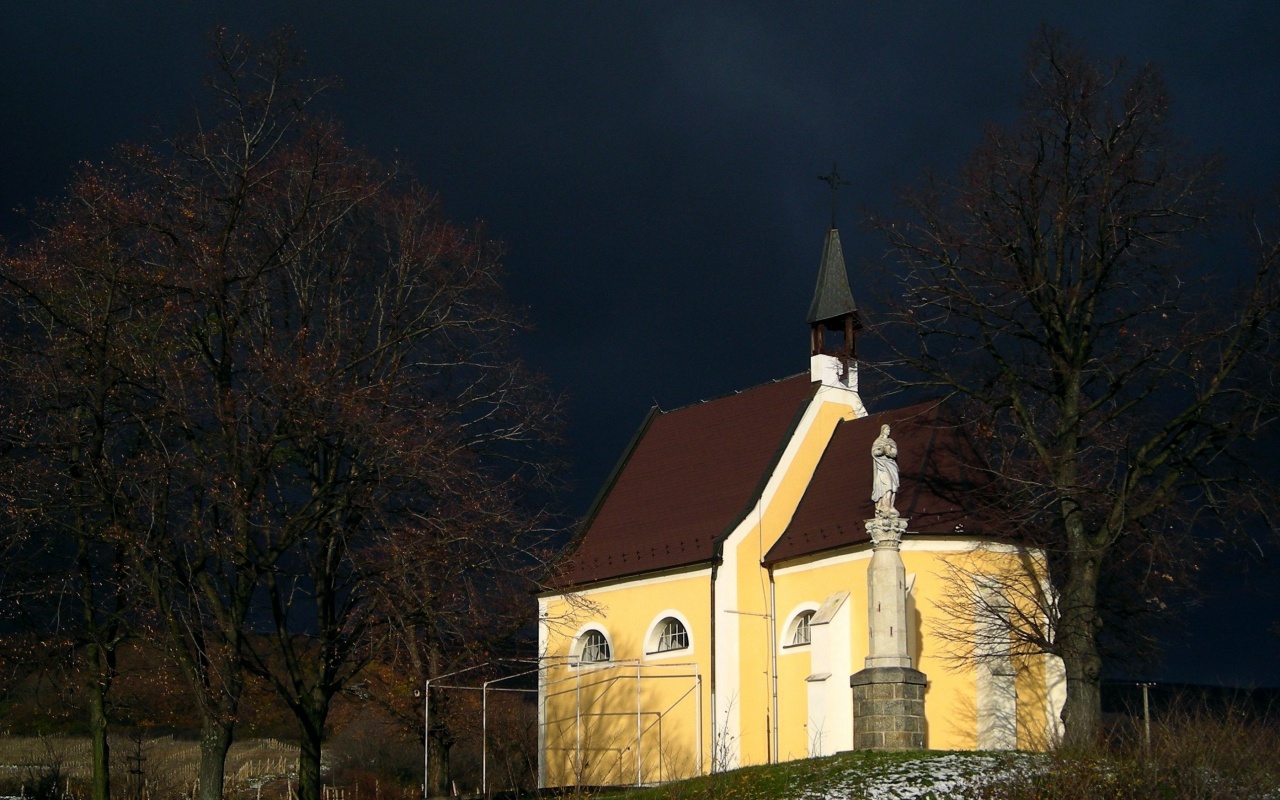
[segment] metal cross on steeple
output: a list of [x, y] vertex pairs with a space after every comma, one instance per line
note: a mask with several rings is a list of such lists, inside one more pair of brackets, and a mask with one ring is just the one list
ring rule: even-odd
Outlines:
[[850, 182], [841, 178], [838, 171], [836, 162], [833, 161], [833, 166], [830, 175], [824, 176], [818, 176], [818, 179], [828, 183], [831, 188], [831, 220], [830, 227], [835, 229], [836, 207], [836, 199], [839, 186], [851, 186]]

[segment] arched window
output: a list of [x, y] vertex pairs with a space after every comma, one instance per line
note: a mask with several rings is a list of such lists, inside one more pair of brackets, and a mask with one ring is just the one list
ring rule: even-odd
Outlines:
[[667, 608], [657, 613], [648, 625], [643, 642], [643, 655], [646, 660], [659, 660], [679, 655], [688, 655], [692, 653], [695, 644], [690, 623], [683, 613], [674, 608]]
[[580, 638], [578, 657], [579, 663], [599, 663], [608, 662], [611, 656], [609, 644], [603, 632], [594, 628], [585, 632]]
[[807, 645], [811, 644], [811, 629], [810, 624], [815, 612], [811, 610], [798, 614], [793, 621], [789, 635], [785, 645], [790, 647]]
[[687, 649], [689, 645], [689, 638], [688, 631], [682, 623], [673, 617], [666, 617], [661, 624], [655, 652], [666, 652]]

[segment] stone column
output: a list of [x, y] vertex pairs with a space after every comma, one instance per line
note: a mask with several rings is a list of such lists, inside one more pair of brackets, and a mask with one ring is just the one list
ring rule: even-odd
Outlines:
[[854, 745], [856, 749], [890, 750], [921, 749], [925, 747], [924, 696], [927, 680], [924, 674], [913, 668], [908, 648], [905, 568], [900, 555], [901, 539], [908, 522], [891, 510], [865, 522], [872, 541], [873, 553], [868, 572], [869, 647], [864, 669], [850, 677], [854, 706]]

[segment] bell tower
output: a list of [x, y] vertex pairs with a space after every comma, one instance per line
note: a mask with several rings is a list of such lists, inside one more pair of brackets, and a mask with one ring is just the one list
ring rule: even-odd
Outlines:
[[815, 289], [807, 317], [811, 330], [811, 375], [813, 380], [832, 385], [840, 385], [857, 391], [856, 335], [862, 326], [850, 288], [838, 230], [835, 226], [836, 195], [839, 187], [850, 183], [839, 176], [835, 163], [829, 176], [818, 176], [831, 187], [831, 222], [825, 237]]

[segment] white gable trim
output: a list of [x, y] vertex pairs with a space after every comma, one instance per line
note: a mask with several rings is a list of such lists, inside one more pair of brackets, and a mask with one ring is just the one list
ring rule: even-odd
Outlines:
[[537, 697], [538, 747], [538, 788], [546, 788], [547, 768], [546, 744], [548, 671], [547, 667], [549, 656], [548, 647], [549, 641], [548, 598], [538, 597], [538, 649], [539, 667], [537, 675], [538, 693]]
[[[722, 561], [717, 570], [713, 586], [715, 609], [715, 662], [713, 666], [715, 691], [712, 696], [713, 746], [724, 755], [725, 767], [734, 768], [740, 765], [740, 740], [742, 730], [740, 708], [741, 679], [738, 655], [741, 651], [741, 634], [738, 591], [740, 569], [763, 570], [760, 560], [765, 552], [739, 565], [738, 549], [750, 535], [756, 532], [815, 422], [822, 407], [829, 403], [844, 406], [852, 411], [855, 418], [866, 416], [866, 410], [857, 392], [840, 386], [821, 386], [810, 400], [767, 481], [759, 499], [722, 544]], [[761, 607], [767, 613], [770, 607], [768, 597], [762, 597]]]

